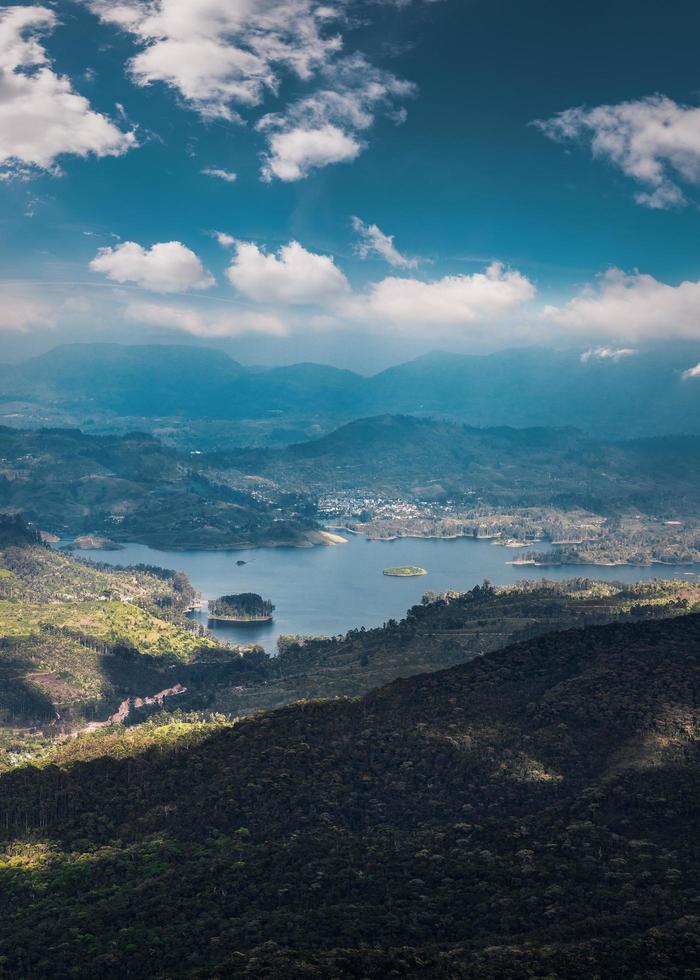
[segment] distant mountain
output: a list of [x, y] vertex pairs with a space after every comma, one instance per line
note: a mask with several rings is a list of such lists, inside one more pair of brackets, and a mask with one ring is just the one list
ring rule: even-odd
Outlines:
[[38, 762], [0, 775], [3, 916], [0, 921], [0, 953], [7, 976], [104, 977], [338, 977], [475, 978], [692, 977], [700, 949], [700, 843], [700, 617], [691, 615], [668, 621], [595, 627], [539, 637], [444, 671], [403, 679], [356, 700], [306, 701], [229, 726], [155, 725], [68, 742]]
[[25, 362], [0, 375], [0, 394], [6, 400], [11, 397], [80, 409], [85, 413], [106, 412], [122, 415], [178, 415], [203, 412], [211, 388], [218, 390], [243, 373], [244, 369], [224, 353], [212, 349], [181, 346], [124, 346], [116, 344], [76, 344], [62, 346]]
[[671, 345], [617, 359], [592, 357], [584, 361], [578, 353], [529, 348], [505, 351], [485, 356], [433, 353], [383, 372], [368, 380], [364, 405], [370, 412], [420, 412], [431, 415], [444, 414], [478, 426], [573, 426], [595, 435], [606, 437], [625, 437], [681, 432], [700, 433], [700, 385], [681, 381], [682, 371], [700, 360], [699, 345]]
[[358, 375], [328, 366], [301, 364], [271, 369], [245, 368], [219, 350], [186, 346], [123, 346], [115, 344], [64, 345], [0, 373], [0, 400], [15, 399], [90, 413], [106, 413], [130, 417], [157, 417], [178, 416], [215, 419], [264, 418], [277, 415], [295, 418], [322, 412], [334, 417], [350, 410], [364, 380]]
[[17, 366], [0, 365], [0, 402], [11, 403], [10, 415], [25, 425], [44, 409], [44, 416], [59, 424], [62, 412], [77, 425], [88, 417], [119, 427], [119, 419], [245, 420], [251, 424], [236, 433], [246, 442], [260, 445], [260, 422], [266, 423], [265, 440], [294, 442], [302, 432], [327, 431], [342, 422], [385, 412], [439, 416], [479, 426], [572, 426], [602, 438], [700, 432], [700, 383], [681, 381], [682, 372], [700, 360], [699, 345], [674, 344], [615, 359], [533, 348], [509, 350], [485, 356], [433, 353], [367, 378], [329, 366], [306, 363], [276, 368], [245, 368], [218, 350], [188, 346], [121, 346], [112, 343], [62, 346]]

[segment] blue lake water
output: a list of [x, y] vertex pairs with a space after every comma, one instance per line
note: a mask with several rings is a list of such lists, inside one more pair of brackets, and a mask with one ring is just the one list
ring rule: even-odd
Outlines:
[[[357, 626], [376, 627], [390, 618], [398, 619], [428, 591], [467, 590], [487, 578], [499, 586], [525, 578], [558, 580], [580, 576], [626, 582], [659, 578], [681, 578], [697, 582], [697, 566], [578, 566], [539, 568], [509, 564], [520, 552], [485, 540], [462, 538], [447, 540], [403, 538], [393, 541], [369, 541], [359, 536], [350, 536], [347, 544], [306, 549], [288, 548], [264, 548], [224, 551], [164, 551], [137, 544], [130, 544], [120, 551], [92, 551], [83, 557], [116, 565], [144, 563], [184, 571], [205, 600], [227, 593], [257, 592], [277, 606], [272, 623], [254, 624], [208, 623], [206, 613], [194, 614], [218, 636], [233, 643], [258, 643], [274, 653], [279, 634], [335, 635]], [[427, 569], [429, 575], [412, 578], [392, 578], [381, 574], [385, 567], [411, 564]]]

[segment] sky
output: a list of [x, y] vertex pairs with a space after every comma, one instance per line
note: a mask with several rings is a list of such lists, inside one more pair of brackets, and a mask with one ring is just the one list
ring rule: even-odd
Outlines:
[[[69, 341], [198, 343], [222, 347], [246, 364], [313, 360], [370, 372], [430, 350], [487, 351], [531, 344], [573, 349], [614, 362], [657, 342], [700, 341], [700, 68], [697, 57], [700, 7], [687, 1], [566, 4], [549, 0], [285, 0], [62, 0], [0, 7], [0, 360], [16, 360]], [[700, 365], [688, 364], [687, 382], [700, 379]]]

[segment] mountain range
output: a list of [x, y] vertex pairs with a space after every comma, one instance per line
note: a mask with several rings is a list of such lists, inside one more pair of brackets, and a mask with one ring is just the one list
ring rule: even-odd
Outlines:
[[[435, 352], [367, 377], [326, 365], [300, 364], [274, 368], [244, 367], [221, 351], [193, 346], [92, 344], [65, 345], [16, 365], [0, 365], [0, 421], [21, 424], [89, 424], [149, 428], [149, 420], [175, 418], [210, 423], [210, 445], [231, 445], [226, 433], [235, 432], [239, 445], [297, 441], [301, 436], [328, 431], [343, 421], [383, 413], [409, 413], [449, 418], [477, 426], [533, 426], [552, 425], [573, 426], [598, 437], [617, 438], [670, 433], [700, 433], [700, 382], [682, 379], [685, 370], [700, 360], [700, 347], [689, 344], [674, 344], [620, 356], [609, 350], [590, 355], [533, 348], [508, 350], [488, 355], [459, 355]], [[242, 423], [246, 427], [220, 430], [219, 441], [211, 442], [211, 422]]]

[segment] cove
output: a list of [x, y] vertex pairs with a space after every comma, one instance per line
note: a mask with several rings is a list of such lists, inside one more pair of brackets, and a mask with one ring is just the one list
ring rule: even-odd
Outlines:
[[[544, 568], [508, 564], [522, 552], [489, 541], [470, 538], [440, 539], [402, 538], [390, 541], [373, 541], [354, 535], [345, 544], [304, 549], [292, 548], [264, 548], [224, 551], [165, 551], [138, 544], [128, 544], [120, 551], [92, 551], [83, 555], [86, 559], [121, 566], [143, 563], [184, 571], [205, 600], [231, 592], [255, 592], [272, 601], [276, 608], [272, 622], [251, 624], [211, 622], [208, 629], [221, 638], [235, 644], [257, 643], [273, 654], [280, 634], [331, 635], [343, 633], [352, 627], [378, 627], [390, 618], [401, 619], [409, 607], [421, 601], [424, 592], [465, 591], [487, 578], [497, 586], [525, 579], [559, 580], [576, 577], [628, 582], [658, 578], [697, 578], [695, 565], [614, 566], [580, 565]], [[382, 575], [387, 566], [416, 565], [428, 570], [426, 577], [399, 578]], [[206, 613], [193, 613], [194, 617], [208, 626]], [[538, 550], [546, 550], [546, 545], [538, 543]]]

